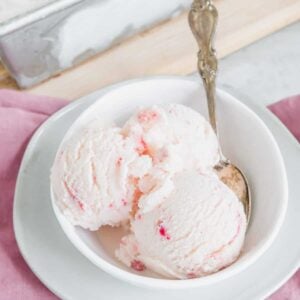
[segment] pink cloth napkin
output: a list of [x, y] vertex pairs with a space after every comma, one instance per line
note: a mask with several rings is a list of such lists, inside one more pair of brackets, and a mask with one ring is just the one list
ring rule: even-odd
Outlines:
[[296, 95], [298, 96], [293, 96], [280, 101], [276, 103], [269, 106], [268, 108], [280, 119], [296, 138], [300, 143], [300, 95]]
[[[37, 278], [31, 271], [23, 259], [18, 249], [13, 232], [12, 216], [13, 198], [16, 179], [17, 174], [22, 157], [27, 144], [30, 138], [39, 125], [43, 122], [52, 114], [68, 102], [47, 97], [29, 95], [29, 94], [5, 90], [0, 90], [0, 299], [11, 300], [27, 299], [30, 300], [42, 300], [57, 299]], [[269, 107], [282, 121], [300, 141], [300, 96], [287, 99], [273, 105]], [[285, 285], [270, 298], [272, 300], [281, 300], [285, 299], [292, 300], [300, 299], [300, 271], [298, 271]]]
[[23, 259], [19, 251], [14, 237], [12, 216], [13, 198], [17, 174], [24, 151], [30, 138], [39, 125], [43, 122], [52, 114], [67, 103], [67, 102], [46, 97], [40, 97], [7, 90], [0, 90], [0, 300], [21, 300], [25, 299], [32, 300], [44, 300], [57, 299], [39, 280], [31, 271]]

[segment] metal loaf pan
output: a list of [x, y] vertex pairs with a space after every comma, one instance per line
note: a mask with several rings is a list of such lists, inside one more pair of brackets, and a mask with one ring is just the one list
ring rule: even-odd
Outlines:
[[27, 88], [44, 80], [87, 59], [92, 56], [109, 48], [130, 36], [149, 28], [158, 23], [168, 19], [178, 14], [191, 5], [191, 0], [82, 0], [59, 0], [50, 3], [40, 8], [12, 19], [0, 25], [0, 55], [3, 63], [20, 87]]

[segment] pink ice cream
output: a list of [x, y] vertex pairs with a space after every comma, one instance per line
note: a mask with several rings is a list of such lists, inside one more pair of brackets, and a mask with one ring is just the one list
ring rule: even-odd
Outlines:
[[[144, 212], [148, 211], [162, 202], [170, 193], [174, 189], [172, 178], [174, 174], [187, 170], [192, 170], [197, 169], [206, 172], [212, 168], [219, 160], [219, 148], [216, 136], [210, 124], [196, 111], [186, 106], [179, 104], [169, 104], [162, 106], [154, 106], [149, 108], [141, 109], [128, 120], [125, 124], [122, 131], [124, 135], [130, 137], [136, 141], [139, 153], [148, 155], [152, 158], [153, 168], [149, 170], [148, 174], [139, 180], [138, 187], [142, 194], [139, 200], [139, 209]], [[147, 197], [147, 206], [145, 203], [145, 197]]]
[[219, 145], [215, 134], [208, 122], [197, 112], [179, 103], [140, 109], [125, 124], [122, 129], [114, 126], [106, 127], [99, 123], [94, 122], [81, 130], [72, 134], [61, 146], [54, 163], [51, 174], [51, 187], [56, 204], [71, 223], [90, 230], [96, 230], [104, 225], [119, 226], [125, 222], [130, 223], [130, 231], [122, 239], [115, 255], [129, 267], [141, 272], [148, 268], [166, 277], [183, 279], [204, 276], [218, 271], [234, 262], [241, 252], [246, 230], [246, 217], [242, 205], [236, 196], [213, 172], [213, 168], [219, 159]]
[[116, 255], [124, 264], [138, 271], [148, 268], [167, 277], [183, 279], [204, 276], [218, 271], [231, 264], [238, 258], [243, 244], [246, 228], [246, 218], [242, 205], [233, 192], [212, 173], [208, 174], [202, 174], [196, 171], [185, 171], [173, 177], [174, 188], [168, 197], [152, 210], [145, 213], [138, 211], [131, 223], [131, 229], [132, 233], [121, 240], [120, 248], [116, 251]]
[[125, 124], [123, 129], [123, 133], [134, 138], [139, 146], [138, 150], [142, 153], [150, 155], [153, 159], [154, 165], [162, 170], [172, 174], [182, 170], [195, 169], [205, 170], [215, 165], [219, 161], [218, 142], [215, 134], [209, 123], [196, 111], [188, 107], [178, 104], [170, 104], [159, 107], [155, 106], [150, 108], [142, 109], [132, 116]]
[[65, 216], [69, 219], [72, 224], [81, 226], [91, 230], [96, 230], [103, 225], [108, 225], [117, 226], [123, 221], [128, 220], [134, 198], [136, 197], [136, 181], [146, 173], [152, 165], [150, 157], [138, 154], [133, 140], [125, 137], [120, 133], [120, 129], [116, 127], [108, 128], [103, 128], [101, 124], [94, 123], [92, 125], [83, 129], [74, 136], [65, 141], [56, 157], [51, 174], [51, 185], [56, 203]]

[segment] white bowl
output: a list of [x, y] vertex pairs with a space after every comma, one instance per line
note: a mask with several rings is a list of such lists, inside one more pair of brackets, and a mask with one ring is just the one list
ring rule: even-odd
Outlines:
[[[217, 273], [201, 278], [185, 280], [174, 280], [166, 279], [150, 272], [141, 274], [122, 265], [114, 256], [114, 250], [122, 233], [110, 228], [104, 228], [96, 232], [92, 232], [71, 225], [60, 212], [56, 205], [52, 193], [52, 203], [55, 214], [64, 232], [77, 249], [94, 264], [108, 273], [122, 280], [139, 286], [155, 288], [178, 289], [209, 285], [238, 273], [250, 265], [263, 254], [273, 241], [279, 230], [284, 218], [287, 206], [288, 192], [287, 178], [282, 157], [278, 147], [270, 131], [256, 114], [232, 96], [220, 90], [217, 93], [217, 107], [222, 149], [228, 158], [244, 171], [249, 181], [253, 204], [253, 210], [242, 254], [236, 263]], [[116, 88], [112, 89], [86, 110], [76, 121], [69, 130], [66, 136], [73, 135], [82, 126], [92, 119], [97, 118], [109, 122], [114, 121], [120, 125], [140, 106], [150, 106], [155, 104], [172, 103], [181, 103], [197, 110], [207, 117], [206, 103], [203, 89], [198, 82], [180, 77], [160, 77], [130, 81]]]

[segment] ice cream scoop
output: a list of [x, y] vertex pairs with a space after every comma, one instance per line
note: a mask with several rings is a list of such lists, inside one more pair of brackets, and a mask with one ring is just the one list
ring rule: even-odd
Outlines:
[[169, 105], [155, 106], [140, 110], [135, 114], [126, 122], [122, 131], [125, 135], [134, 138], [139, 146], [139, 152], [147, 154], [152, 157], [154, 165], [165, 171], [174, 173], [182, 170], [198, 168], [204, 170], [213, 166], [219, 161], [218, 141], [212, 128], [205, 118], [196, 111], [186, 106], [178, 104], [167, 104]]
[[132, 233], [122, 239], [120, 247], [116, 252], [117, 257], [128, 266], [138, 271], [143, 271], [146, 267], [166, 277], [183, 279], [204, 276], [218, 271], [233, 263], [239, 256], [244, 240], [246, 228], [246, 217], [242, 204], [234, 193], [214, 174], [202, 174], [196, 171], [185, 171], [178, 174], [173, 178], [174, 188], [170, 195], [159, 205], [150, 211], [145, 213], [138, 212], [131, 224]]
[[[166, 198], [173, 189], [173, 183], [171, 179], [173, 175], [184, 170], [189, 170], [196, 169], [206, 172], [212, 169], [215, 164], [219, 161], [219, 152], [217, 138], [212, 128], [202, 115], [196, 111], [186, 106], [179, 104], [167, 104], [169, 105], [156, 106], [141, 109], [131, 117], [125, 124], [122, 131], [124, 135], [133, 139], [138, 146], [137, 151], [141, 154], [147, 155], [151, 157], [153, 162], [153, 166], [145, 176], [139, 180], [138, 185], [141, 195], [139, 202], [139, 210], [145, 212], [150, 210]], [[151, 201], [146, 201], [145, 198], [151, 197]]]
[[105, 128], [100, 123], [94, 123], [84, 128], [65, 141], [57, 154], [51, 173], [51, 187], [57, 204], [60, 209], [72, 224], [81, 226], [91, 230], [96, 230], [103, 225], [107, 225], [118, 226], [120, 222], [128, 220], [130, 211], [132, 207], [132, 202], [136, 196], [136, 183], [137, 179], [145, 174], [152, 165], [151, 158], [147, 156], [141, 155], [136, 151], [136, 146], [133, 140], [129, 138], [125, 138], [120, 132], [120, 128], [115, 127]]

